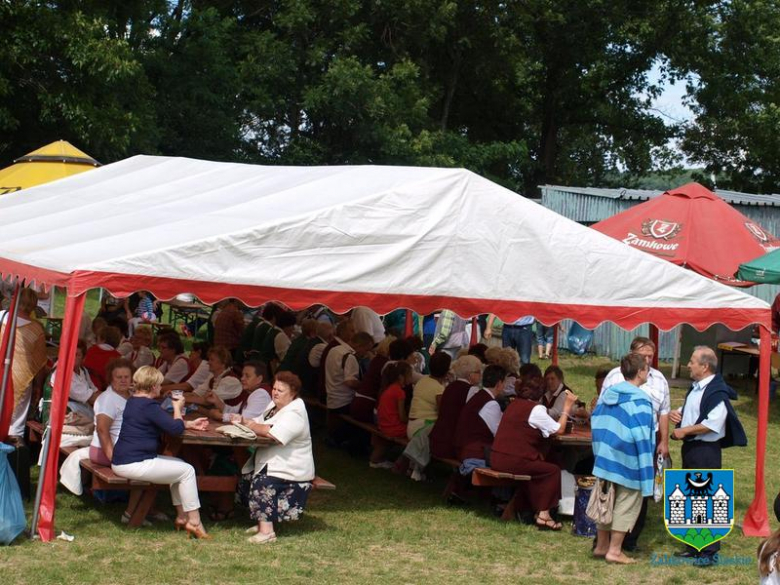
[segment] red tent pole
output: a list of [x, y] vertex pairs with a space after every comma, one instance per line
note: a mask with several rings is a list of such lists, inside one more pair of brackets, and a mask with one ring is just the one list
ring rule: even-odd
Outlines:
[[743, 520], [743, 534], [747, 536], [768, 537], [771, 532], [768, 518], [764, 475], [769, 404], [769, 390], [771, 343], [770, 332], [763, 324], [760, 328], [759, 386], [759, 397], [758, 424], [756, 440], [756, 458], [754, 498]]
[[478, 327], [477, 317], [475, 315], [471, 320], [471, 328], [470, 343], [470, 347], [474, 346], [479, 342]]
[[655, 345], [655, 350], [652, 361], [652, 367], [656, 369], [658, 368], [659, 354], [660, 350], [659, 343], [659, 332], [658, 327], [651, 323], [649, 325], [649, 337]]
[[0, 442], [7, 439], [14, 407], [14, 390], [12, 380], [12, 367], [16, 336], [15, 336], [18, 312], [18, 301], [22, 282], [18, 280], [7, 315], [0, 345], [0, 355], [3, 361], [0, 365], [0, 375], [2, 379], [0, 389]]
[[414, 327], [413, 326], [413, 315], [412, 311], [407, 309], [405, 312], [405, 326], [404, 337], [407, 338], [413, 336]]
[[[44, 448], [48, 451], [44, 453], [45, 466], [41, 471], [39, 482], [43, 482], [40, 505], [34, 512], [40, 519], [39, 523], [33, 522], [31, 533], [35, 534], [36, 530], [45, 543], [54, 539], [54, 525], [55, 500], [58, 477], [59, 450], [69, 391], [72, 378], [81, 319], [86, 298], [86, 292], [75, 297], [67, 296], [66, 306], [58, 357], [57, 374], [53, 390], [50, 414], [50, 432]], [[53, 454], [47, 457], [46, 453]]]
[[556, 323], [553, 327], [553, 338], [552, 347], [551, 364], [558, 366], [558, 348], [559, 334], [560, 324]]

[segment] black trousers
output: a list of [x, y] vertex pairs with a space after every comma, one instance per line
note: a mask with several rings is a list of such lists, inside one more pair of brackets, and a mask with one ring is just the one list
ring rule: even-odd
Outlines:
[[[682, 449], [682, 467], [686, 469], [722, 469], [722, 452], [719, 442], [708, 442], [697, 440], [684, 442]], [[720, 540], [702, 549], [699, 554], [702, 556], [714, 556], [720, 549]], [[696, 548], [688, 547], [692, 552], [696, 552]]]

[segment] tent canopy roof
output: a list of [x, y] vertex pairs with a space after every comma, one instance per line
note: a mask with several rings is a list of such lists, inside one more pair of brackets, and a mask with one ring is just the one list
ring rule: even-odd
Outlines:
[[750, 286], [755, 283], [736, 279], [735, 274], [740, 264], [780, 247], [780, 241], [752, 220], [746, 217], [715, 194], [698, 183], [689, 183], [594, 224], [591, 228], [644, 251], [678, 265], [687, 267], [700, 274], [732, 286]]
[[23, 156], [15, 160], [14, 163], [25, 162], [65, 162], [75, 164], [85, 164], [91, 166], [100, 166], [97, 161], [65, 140], [59, 140], [42, 147]]
[[45, 146], [15, 160], [13, 165], [0, 170], [0, 195], [17, 191], [85, 172], [99, 166], [98, 162], [66, 141], [61, 140]]
[[321, 302], [340, 312], [362, 304], [383, 313], [402, 306], [424, 312], [447, 307], [465, 316], [491, 311], [508, 320], [530, 313], [547, 324], [571, 317], [590, 328], [607, 319], [627, 328], [651, 321], [665, 330], [685, 321], [700, 329], [718, 321], [734, 329], [756, 322], [769, 324], [769, 306], [761, 300], [713, 282], [583, 227], [471, 172], [460, 169], [362, 166], [300, 167], [259, 166], [151, 156], [137, 156], [81, 175], [0, 198], [0, 271], [70, 288], [71, 295], [100, 285], [120, 295], [144, 288], [165, 299], [189, 291], [209, 303], [232, 295], [253, 306], [274, 299], [296, 309]]

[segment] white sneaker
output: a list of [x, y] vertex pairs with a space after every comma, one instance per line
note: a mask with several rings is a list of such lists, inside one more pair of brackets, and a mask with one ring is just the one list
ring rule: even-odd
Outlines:
[[426, 479], [424, 474], [417, 468], [415, 467], [410, 476], [412, 480], [418, 482], [423, 481]]
[[394, 467], [394, 463], [390, 461], [383, 461], [381, 462], [376, 463], [372, 462], [369, 462], [369, 464], [370, 468], [377, 469], [391, 469]]

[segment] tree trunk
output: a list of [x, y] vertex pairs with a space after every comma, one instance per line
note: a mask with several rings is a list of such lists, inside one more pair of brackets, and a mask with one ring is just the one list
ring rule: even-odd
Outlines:
[[462, 60], [462, 51], [458, 50], [455, 55], [451, 72], [447, 87], [440, 125], [441, 131], [446, 131], [452, 102], [454, 97], [459, 77], [459, 72]]

